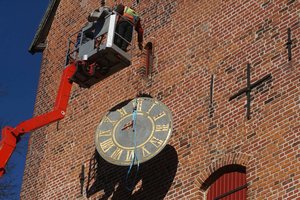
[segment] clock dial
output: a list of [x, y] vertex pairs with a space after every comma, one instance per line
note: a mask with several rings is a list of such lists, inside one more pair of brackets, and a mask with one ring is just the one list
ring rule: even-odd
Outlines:
[[[131, 164], [135, 153], [140, 164], [152, 158], [156, 155], [163, 149], [171, 135], [172, 129], [172, 118], [171, 111], [161, 102], [152, 98], [145, 97], [141, 97], [131, 101], [128, 104], [117, 110], [111, 111], [106, 114], [101, 121], [96, 131], [95, 138], [96, 147], [100, 155], [107, 161], [114, 164], [127, 166]], [[133, 118], [133, 110], [136, 106], [135, 116]]]

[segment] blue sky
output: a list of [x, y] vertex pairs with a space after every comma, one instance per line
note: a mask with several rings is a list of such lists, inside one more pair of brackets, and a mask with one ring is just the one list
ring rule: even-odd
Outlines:
[[[0, 81], [0, 91], [4, 90], [5, 94], [0, 97], [0, 121], [1, 125], [16, 126], [21, 122], [32, 117], [37, 87], [38, 85], [39, 75], [41, 60], [41, 53], [37, 53], [33, 55], [28, 52], [28, 49], [33, 39], [39, 25], [48, 5], [49, 0], [30, 1], [16, 0], [0, 0], [0, 7], [1, 11], [0, 16], [0, 59], [1, 78]], [[10, 167], [15, 165], [14, 169], [7, 168], [7, 173], [4, 177], [0, 179], [0, 183], [8, 180], [9, 179], [14, 181], [17, 186], [15, 190], [17, 194], [17, 200], [19, 197], [24, 167], [29, 133], [27, 137], [23, 137], [20, 143], [18, 143], [17, 148], [18, 153], [14, 153], [9, 163]]]

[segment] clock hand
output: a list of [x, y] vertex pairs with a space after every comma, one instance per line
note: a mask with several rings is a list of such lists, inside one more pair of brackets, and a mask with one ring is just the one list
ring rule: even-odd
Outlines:
[[128, 129], [128, 128], [132, 128], [133, 126], [133, 120], [131, 121], [124, 125], [125, 126], [121, 129], [122, 131]]
[[134, 127], [136, 120], [137, 103], [136, 102], [132, 103], [134, 104], [133, 107], [133, 116], [131, 121], [125, 124], [121, 130], [122, 130], [122, 131], [127, 129], [129, 128], [133, 128], [133, 132], [134, 130], [135, 132]]

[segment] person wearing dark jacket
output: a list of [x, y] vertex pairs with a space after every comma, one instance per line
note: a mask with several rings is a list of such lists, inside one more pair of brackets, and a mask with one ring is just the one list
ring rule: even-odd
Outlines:
[[[114, 9], [116, 12], [122, 16], [119, 20], [116, 28], [116, 32], [117, 33], [122, 37], [120, 37], [116, 34], [115, 39], [115, 44], [123, 50], [127, 52], [127, 48], [132, 39], [133, 30], [133, 26], [136, 31], [137, 31], [138, 35], [138, 46], [141, 51], [143, 48], [142, 41], [143, 43], [143, 29], [141, 25], [141, 20], [137, 12], [133, 9], [122, 4], [118, 4]], [[124, 39], [120, 38], [123, 37]]]

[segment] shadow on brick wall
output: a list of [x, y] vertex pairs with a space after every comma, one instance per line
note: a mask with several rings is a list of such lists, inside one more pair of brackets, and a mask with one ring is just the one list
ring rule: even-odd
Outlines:
[[[99, 199], [103, 200], [110, 199], [116, 200], [123, 199], [162, 200], [168, 192], [172, 184], [177, 171], [178, 163], [178, 156], [176, 151], [171, 145], [166, 145], [166, 147], [156, 156], [150, 160], [140, 165], [136, 179], [134, 179], [134, 173], [131, 177], [133, 180], [126, 181], [126, 178], [128, 167], [119, 166], [113, 165], [107, 162], [95, 151], [95, 156], [91, 159], [86, 189], [87, 197], [96, 196], [96, 193], [103, 194]], [[132, 191], [127, 189], [129, 185], [133, 181], [135, 183]]]

